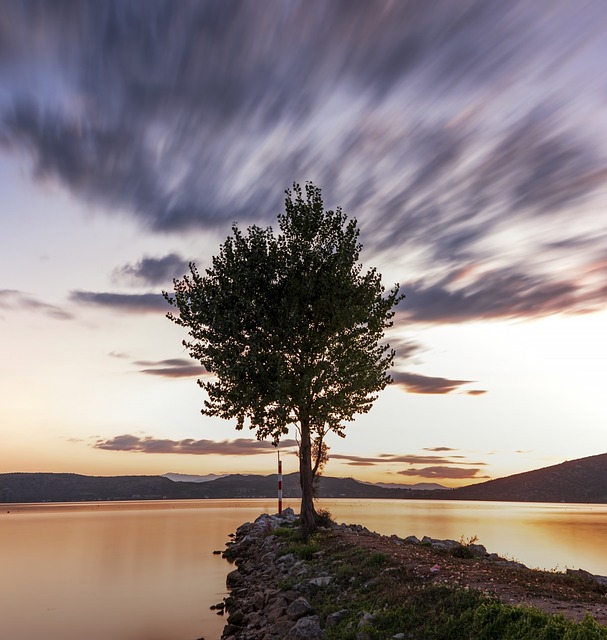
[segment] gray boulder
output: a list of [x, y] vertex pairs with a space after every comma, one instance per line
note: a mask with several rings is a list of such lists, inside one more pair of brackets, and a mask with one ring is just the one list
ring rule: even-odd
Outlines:
[[299, 619], [291, 629], [287, 635], [285, 640], [321, 640], [325, 637], [320, 625], [320, 620], [318, 616], [307, 616]]
[[309, 616], [313, 610], [311, 606], [307, 600], [303, 597], [299, 597], [289, 605], [286, 610], [288, 616], [293, 619], [296, 620], [305, 616]]
[[332, 627], [336, 626], [349, 615], [349, 610], [344, 609], [333, 613], [329, 614], [326, 619], [326, 627]]

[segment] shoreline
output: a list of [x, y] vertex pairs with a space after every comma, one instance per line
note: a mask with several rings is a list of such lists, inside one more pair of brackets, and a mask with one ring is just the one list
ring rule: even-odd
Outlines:
[[[481, 618], [490, 611], [514, 617], [527, 616], [533, 620], [564, 629], [574, 625], [579, 633], [589, 632], [588, 638], [607, 638], [607, 595], [607, 579], [581, 570], [561, 573], [536, 570], [487, 552], [482, 545], [445, 540], [390, 537], [374, 533], [361, 526], [329, 523], [307, 541], [300, 540], [294, 512], [288, 508], [281, 516], [262, 514], [253, 522], [240, 525], [222, 555], [236, 566], [225, 579], [230, 595], [215, 607], [228, 614], [222, 638], [226, 640], [315, 640], [323, 638], [353, 638], [357, 640], [372, 640], [376, 638], [416, 638], [415, 625], [441, 625], [442, 608], [460, 602], [460, 615], [467, 624], [489, 624]], [[402, 607], [400, 603], [420, 597], [421, 592], [426, 600], [442, 599], [438, 614], [431, 611], [433, 605], [421, 604], [418, 608], [428, 607], [429, 622], [407, 619], [417, 606]], [[393, 633], [384, 635], [391, 623]]]

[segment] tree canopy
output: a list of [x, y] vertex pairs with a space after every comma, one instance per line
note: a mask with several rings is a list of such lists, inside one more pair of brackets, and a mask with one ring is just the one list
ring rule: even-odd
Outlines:
[[203, 275], [192, 262], [189, 275], [174, 281], [174, 298], [164, 291], [165, 299], [178, 310], [178, 315], [169, 312], [168, 317], [188, 330], [189, 339], [182, 342], [188, 351], [213, 376], [198, 381], [206, 393], [202, 414], [236, 420], [236, 429], [253, 428], [258, 439], [271, 438], [275, 445], [294, 426], [298, 433], [303, 527], [310, 530], [314, 527], [313, 478], [328, 454], [324, 438], [329, 431], [343, 437], [346, 423], [357, 414], [368, 412], [380, 391], [392, 381], [388, 373], [395, 352], [382, 341], [401, 296], [397, 285], [386, 293], [376, 268], [364, 271], [359, 261], [361, 248], [357, 221], [346, 217], [339, 208], [325, 211], [320, 188], [308, 182], [303, 190], [297, 183], [286, 193], [284, 213], [278, 216], [279, 233], [253, 225], [244, 234], [236, 224]]

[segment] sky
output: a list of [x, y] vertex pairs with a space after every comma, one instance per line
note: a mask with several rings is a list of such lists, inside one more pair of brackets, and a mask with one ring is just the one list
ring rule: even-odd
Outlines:
[[[269, 473], [276, 471], [276, 450], [228, 421], [202, 416], [201, 369], [182, 347], [185, 330], [168, 321], [162, 293], [187, 272], [190, 260], [204, 270], [233, 225], [274, 226], [290, 185], [310, 181], [322, 189], [324, 203], [358, 220], [364, 268], [377, 267], [387, 288], [398, 282], [407, 298], [400, 303], [387, 339], [397, 352], [390, 386], [381, 393], [372, 410], [346, 426], [346, 439], [328, 437], [331, 458], [324, 473], [390, 483], [436, 482], [452, 488], [605, 452], [607, 333], [607, 74], [607, 5], [601, 0], [402, 0], [173, 1], [169, 0], [2, 0], [0, 30], [0, 472], [69, 472], [95, 475]], [[284, 472], [297, 471], [293, 432], [282, 442]]]

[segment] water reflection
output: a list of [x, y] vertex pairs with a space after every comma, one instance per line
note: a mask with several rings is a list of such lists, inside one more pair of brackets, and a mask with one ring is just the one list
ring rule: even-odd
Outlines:
[[547, 569], [583, 568], [596, 574], [607, 575], [607, 558], [603, 552], [607, 531], [607, 505], [600, 505], [443, 501], [395, 501], [391, 500], [359, 501], [342, 500], [325, 503], [337, 521], [358, 522], [375, 531], [385, 534], [428, 536], [435, 538], [468, 539], [474, 536], [492, 552], [518, 560], [531, 567]]
[[[81, 637], [90, 640], [193, 640], [203, 636], [209, 640], [219, 638], [225, 621], [208, 608], [225, 595], [225, 576], [230, 566], [211, 551], [223, 548], [230, 532], [263, 512], [276, 512], [276, 500], [210, 500], [42, 505], [0, 505], [0, 638], [62, 640]], [[468, 539], [474, 535], [491, 551], [516, 559], [530, 566], [549, 569], [581, 568], [607, 576], [607, 559], [603, 552], [607, 531], [607, 505], [571, 505], [428, 501], [366, 500], [322, 500], [318, 506], [328, 509], [338, 522], [357, 523], [384, 534], [428, 536], [436, 538]]]
[[210, 604], [220, 601], [225, 594], [225, 576], [229, 566], [221, 557], [212, 554], [213, 549], [223, 549], [229, 533], [246, 520], [253, 519], [263, 511], [275, 511], [276, 501], [235, 502], [231, 501], [183, 501], [179, 502], [114, 503], [99, 505], [4, 505], [0, 515], [0, 564], [3, 576], [0, 586], [0, 638], [63, 640], [67, 638], [86, 638], [90, 640], [193, 640], [200, 637], [219, 638], [225, 621], [209, 610]]

